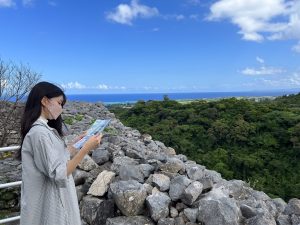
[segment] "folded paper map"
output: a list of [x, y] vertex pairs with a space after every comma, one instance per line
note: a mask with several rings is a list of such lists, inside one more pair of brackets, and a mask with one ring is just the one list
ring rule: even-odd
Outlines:
[[101, 133], [108, 125], [110, 121], [110, 119], [104, 120], [97, 119], [87, 131], [87, 135], [85, 136], [80, 140], [73, 145], [75, 148], [79, 149], [83, 148], [82, 147], [89, 138], [94, 135]]

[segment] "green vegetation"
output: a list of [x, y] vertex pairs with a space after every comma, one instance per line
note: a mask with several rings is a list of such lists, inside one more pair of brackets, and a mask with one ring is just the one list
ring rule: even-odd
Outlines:
[[74, 122], [74, 118], [70, 116], [68, 116], [64, 118], [64, 123], [69, 124], [67, 125], [72, 125]]
[[82, 120], [84, 117], [84, 115], [78, 114], [75, 115], [75, 120], [79, 121], [83, 121]]
[[76, 121], [82, 121], [82, 120], [84, 117], [85, 116], [81, 114], [77, 114], [73, 116], [70, 115], [66, 116], [63, 118], [65, 123], [69, 125], [73, 125]]
[[159, 140], [176, 149], [177, 153], [181, 153], [210, 169], [218, 171], [227, 179], [241, 179], [248, 182], [253, 187], [267, 193], [272, 197], [278, 196], [287, 200], [293, 197], [300, 197], [300, 94], [280, 97], [273, 100], [266, 100], [257, 102], [253, 100], [230, 98], [217, 101], [197, 101], [186, 104], [181, 104], [165, 96], [163, 101], [139, 101], [131, 108], [113, 107], [109, 110], [114, 112], [125, 125], [136, 128], [142, 132], [152, 135], [154, 139]]

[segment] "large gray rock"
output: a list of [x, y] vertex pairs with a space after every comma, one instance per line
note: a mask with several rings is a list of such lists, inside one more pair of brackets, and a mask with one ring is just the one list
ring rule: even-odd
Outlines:
[[248, 219], [256, 216], [258, 213], [256, 209], [244, 204], [241, 204], [240, 209], [243, 216]]
[[179, 216], [180, 217], [176, 217], [174, 220], [174, 225], [185, 225], [185, 221], [183, 217]]
[[110, 157], [110, 153], [106, 150], [102, 148], [97, 148], [99, 149], [94, 150], [92, 154], [92, 159], [99, 165], [101, 165], [108, 161], [109, 161]]
[[116, 204], [122, 213], [127, 216], [133, 216], [141, 214], [144, 207], [144, 203], [147, 196], [147, 192], [143, 185], [138, 182], [134, 180], [130, 180], [128, 181], [120, 181], [112, 183], [110, 185], [112, 196]]
[[184, 191], [181, 199], [182, 201], [183, 202], [188, 205], [192, 205], [194, 202], [198, 197], [201, 194], [203, 186], [200, 182], [196, 181], [193, 181]]
[[276, 224], [279, 225], [292, 225], [291, 220], [289, 216], [290, 215], [284, 215], [280, 214], [277, 218], [276, 220]]
[[199, 212], [198, 208], [186, 208], [185, 210], [184, 208], [184, 213], [187, 218], [190, 222], [196, 222], [198, 216], [198, 212]]
[[145, 157], [145, 151], [143, 147], [141, 146], [137, 146], [134, 148], [122, 148], [122, 149], [125, 153], [125, 155], [131, 158], [138, 159], [144, 159]]
[[276, 205], [278, 212], [280, 212], [280, 213], [284, 211], [284, 210], [287, 205], [287, 204], [283, 199], [279, 198], [276, 198], [272, 200], [275, 205]]
[[96, 196], [102, 196], [107, 192], [108, 186], [111, 182], [115, 176], [115, 173], [111, 171], [108, 171], [104, 170], [104, 171], [100, 173], [96, 179], [92, 184], [87, 194], [90, 194]]
[[204, 171], [205, 167], [195, 164], [186, 164], [186, 171], [189, 178], [193, 180], [199, 180], [204, 177]]
[[172, 200], [172, 201], [176, 201], [182, 197], [184, 191], [188, 186], [191, 182], [191, 180], [187, 178], [187, 177], [183, 175], [179, 175], [171, 180], [170, 184], [169, 195]]
[[84, 183], [86, 178], [90, 175], [85, 171], [80, 169], [74, 169], [76, 170], [72, 173], [75, 185], [80, 185]]
[[174, 225], [174, 218], [163, 218], [159, 220], [157, 224], [158, 225]]
[[171, 201], [171, 200], [168, 195], [165, 194], [161, 192], [157, 192], [157, 193], [151, 195], [146, 198], [146, 200], [147, 206], [150, 212], [151, 218], [155, 221], [157, 221], [162, 218], [166, 218], [169, 214], [169, 205]]
[[238, 225], [239, 223], [240, 217], [240, 213], [239, 209], [234, 200], [233, 200], [229, 198], [211, 199], [207, 198], [209, 199], [204, 199], [200, 200], [199, 205], [199, 213], [197, 218], [199, 222], [201, 222], [205, 223], [205, 225]]
[[124, 165], [120, 167], [119, 175], [121, 180], [136, 180], [141, 183], [144, 182], [144, 175], [141, 171], [139, 165]]
[[108, 218], [105, 225], [154, 225], [154, 224], [150, 218], [142, 216], [129, 216], [131, 217], [119, 216], [121, 217], [109, 218]]
[[298, 215], [291, 215], [291, 221], [292, 225], [299, 225], [300, 223], [300, 216]]
[[210, 178], [214, 183], [221, 182], [223, 180], [221, 174], [215, 171], [211, 170], [209, 170], [205, 169], [204, 172], [204, 177]]
[[292, 198], [294, 199], [290, 199], [284, 211], [284, 214], [291, 215], [291, 214], [300, 215], [300, 199]]
[[139, 169], [144, 176], [144, 178], [148, 178], [152, 173], [155, 169], [155, 167], [149, 164], [140, 164], [139, 167]]
[[143, 134], [141, 137], [145, 144], [149, 144], [151, 142], [152, 138], [152, 136], [148, 134]]
[[113, 160], [113, 164], [111, 165], [111, 169], [117, 174], [119, 174], [120, 170], [120, 169], [122, 166], [133, 165], [137, 165], [139, 164], [138, 161], [135, 160], [126, 156], [122, 156], [120, 157], [115, 157]]
[[170, 209], [170, 215], [173, 219], [174, 218], [178, 216], [178, 210], [174, 207], [171, 206]]
[[76, 189], [76, 193], [78, 201], [78, 203], [81, 201], [84, 196], [84, 193], [82, 191], [82, 185], [79, 185], [75, 187]]
[[167, 176], [163, 174], [153, 174], [152, 181], [154, 185], [155, 186], [161, 191], [167, 191], [169, 189], [170, 185], [170, 178]]
[[183, 162], [181, 160], [174, 157], [170, 158], [169, 157], [166, 163], [165, 163], [160, 166], [160, 170], [165, 172], [176, 173], [182, 170], [183, 171], [185, 170], [185, 166]]
[[213, 182], [211, 178], [205, 177], [198, 180], [200, 181], [198, 182], [202, 183], [203, 187], [202, 190], [203, 188], [203, 192], [207, 192], [211, 190], [213, 187]]
[[78, 165], [79, 168], [85, 171], [89, 171], [94, 169], [98, 167], [98, 164], [94, 162], [94, 161], [89, 155], [85, 155], [83, 159]]
[[276, 222], [274, 218], [272, 217], [261, 215], [257, 215], [259, 216], [256, 216], [246, 220], [246, 225], [276, 225]]
[[96, 198], [91, 196], [85, 196], [82, 200], [80, 204], [80, 210], [81, 216], [88, 224], [93, 225], [105, 224], [107, 218], [115, 216], [114, 215], [114, 203], [112, 200], [108, 200]]

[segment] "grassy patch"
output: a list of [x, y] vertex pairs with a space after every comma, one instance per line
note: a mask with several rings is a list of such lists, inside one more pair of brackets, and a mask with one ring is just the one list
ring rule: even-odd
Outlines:
[[75, 120], [79, 121], [83, 121], [82, 120], [84, 117], [84, 115], [80, 114], [76, 114], [75, 119]]
[[66, 124], [71, 125], [75, 122], [74, 121], [73, 117], [69, 116], [65, 118], [64, 121]]

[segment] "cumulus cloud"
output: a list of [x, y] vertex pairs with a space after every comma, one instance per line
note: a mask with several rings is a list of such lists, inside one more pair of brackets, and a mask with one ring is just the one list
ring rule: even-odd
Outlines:
[[256, 60], [260, 65], [261, 63], [260, 67], [256, 68], [253, 68], [247, 67], [241, 71], [239, 72], [245, 75], [255, 76], [264, 75], [270, 75], [281, 74], [285, 72], [285, 70], [280, 68], [268, 67], [264, 65], [265, 61], [265, 60], [258, 56], [257, 55]]
[[86, 87], [86, 86], [76, 81], [75, 82], [71, 82], [64, 84], [60, 85], [65, 89], [85, 89]]
[[284, 40], [289, 39], [300, 40], [300, 0], [296, 0], [292, 1], [288, 0], [250, 0], [246, 1], [238, 0], [219, 0], [210, 6], [210, 14], [206, 19], [213, 21], [219, 21], [223, 19], [227, 19], [232, 23], [239, 27], [239, 32], [244, 40], [255, 41], [260, 42], [266, 40]]
[[169, 14], [167, 15], [163, 15], [162, 18], [166, 20], [175, 20], [179, 21], [185, 19], [185, 16], [181, 14]]
[[133, 20], [134, 20], [138, 18], [149, 18], [155, 16], [159, 14], [159, 12], [157, 8], [153, 7], [152, 8], [148, 6], [140, 4], [138, 0], [131, 0], [131, 4], [119, 4], [115, 9], [113, 12], [108, 12], [106, 16], [107, 19], [114, 22], [127, 25], [132, 25]]
[[0, 0], [0, 8], [7, 8], [14, 7], [15, 6], [15, 2], [12, 0]]
[[100, 84], [95, 88], [102, 90], [107, 90], [110, 88], [106, 85], [104, 84]]
[[271, 75], [280, 74], [286, 72], [282, 69], [262, 66], [259, 68], [246, 68], [240, 72], [243, 73], [241, 74], [254, 76], [257, 75]]
[[264, 85], [267, 85], [274, 88], [299, 88], [300, 84], [300, 73], [298, 72], [293, 73], [293, 74], [283, 78], [275, 79], [258, 79], [258, 82], [260, 82]]
[[300, 53], [300, 40], [297, 44], [292, 47], [292, 50], [296, 52]]
[[259, 63], [263, 64], [264, 62], [264, 60], [262, 58], [258, 57], [256, 57], [256, 59]]
[[62, 88], [67, 89], [87, 90], [100, 90], [104, 91], [109, 90], [126, 90], [126, 87], [124, 86], [110, 86], [106, 84], [99, 84], [95, 86], [91, 86], [80, 83], [76, 81], [74, 82], [69, 82], [65, 84], [61, 84]]

